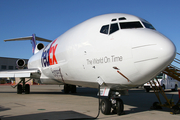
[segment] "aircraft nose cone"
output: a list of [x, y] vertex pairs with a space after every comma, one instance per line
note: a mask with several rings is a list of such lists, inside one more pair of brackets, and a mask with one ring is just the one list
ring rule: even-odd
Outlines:
[[169, 65], [174, 59], [176, 54], [176, 48], [174, 44], [167, 38], [163, 36], [162, 37], [162, 38], [157, 41], [157, 46], [159, 49], [159, 54], [158, 55], [160, 60], [161, 58], [161, 60], [165, 65]]
[[169, 65], [174, 59], [176, 54], [176, 48], [172, 41], [168, 39], [168, 38], [163, 35], [159, 33], [157, 34], [153, 34], [149, 41], [153, 41], [147, 44], [143, 44], [137, 45], [136, 46], [132, 48], [132, 51], [135, 64], [136, 63], [148, 61], [153, 60], [158, 60], [158, 64], [163, 64], [165, 66]]
[[[136, 46], [132, 47], [132, 51], [134, 62], [135, 65], [139, 73], [147, 79], [149, 79], [149, 80], [154, 77], [162, 71], [174, 60], [176, 53], [176, 48], [175, 46], [168, 38], [161, 34], [156, 32], [153, 32], [148, 39], [148, 37], [142, 39], [142, 42], [139, 42]], [[145, 39], [147, 44], [143, 44], [145, 43], [144, 41]], [[144, 78], [142, 78], [142, 80], [143, 81]], [[137, 78], [140, 79], [141, 79], [141, 78]]]

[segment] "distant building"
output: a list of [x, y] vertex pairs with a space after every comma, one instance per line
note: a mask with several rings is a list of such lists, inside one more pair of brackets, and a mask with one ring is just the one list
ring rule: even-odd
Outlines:
[[[0, 57], [0, 71], [9, 70], [14, 70], [18, 69], [16, 64], [16, 60], [17, 62], [18, 58], [10, 58], [4, 57]], [[24, 59], [27, 65], [28, 60], [29, 59]]]

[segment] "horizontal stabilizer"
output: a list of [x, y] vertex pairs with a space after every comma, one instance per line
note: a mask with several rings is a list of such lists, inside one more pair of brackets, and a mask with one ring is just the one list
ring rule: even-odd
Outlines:
[[[10, 41], [14, 41], [27, 40], [32, 40], [33, 36], [28, 36], [30, 37], [23, 37], [11, 39], [8, 39], [4, 40], [5, 42]], [[36, 40], [41, 41], [48, 42], [52, 42], [52, 40], [50, 40], [42, 38], [36, 36]]]

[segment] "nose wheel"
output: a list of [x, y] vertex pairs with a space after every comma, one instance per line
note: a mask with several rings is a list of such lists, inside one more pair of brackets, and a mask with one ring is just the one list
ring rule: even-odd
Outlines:
[[111, 102], [109, 99], [102, 99], [101, 102], [101, 112], [106, 115], [109, 115], [111, 111], [111, 105], [112, 107]]
[[123, 102], [120, 98], [116, 98], [116, 102], [113, 106], [113, 113], [116, 113], [118, 115], [122, 115], [124, 111], [124, 106]]
[[110, 98], [112, 99], [104, 98], [106, 99], [102, 99], [100, 104], [101, 106], [100, 105], [101, 111], [102, 113], [106, 115], [107, 115], [111, 114], [111, 110], [112, 108], [112, 113], [119, 115], [122, 115], [124, 112], [124, 106], [123, 101], [119, 98]]

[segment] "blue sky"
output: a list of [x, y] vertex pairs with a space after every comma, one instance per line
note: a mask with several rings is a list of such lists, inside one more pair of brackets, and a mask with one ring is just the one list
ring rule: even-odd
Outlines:
[[34, 32], [37, 36], [53, 40], [62, 34], [69, 29], [78, 24], [88, 19], [98, 15], [110, 13], [126, 13], [135, 15], [145, 19], [151, 23], [157, 30], [166, 36], [173, 41], [176, 46], [178, 52], [180, 52], [180, 16], [180, 0], [0, 0], [0, 57], [26, 58], [27, 59], [32, 56], [32, 50], [31, 45], [29, 41], [5, 42], [2, 40], [7, 39], [20, 37], [31, 36]]

